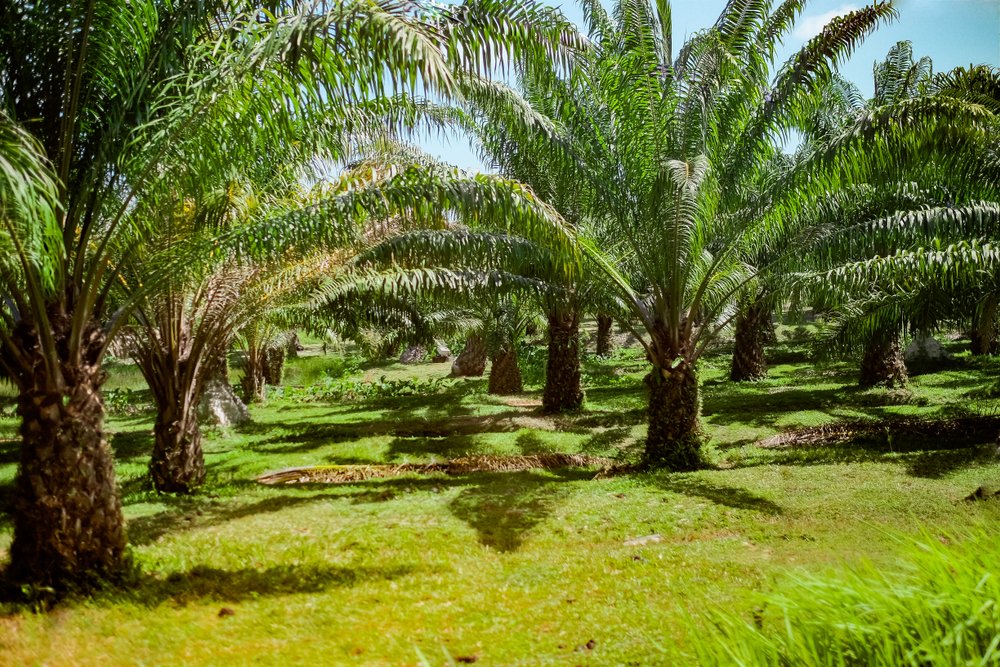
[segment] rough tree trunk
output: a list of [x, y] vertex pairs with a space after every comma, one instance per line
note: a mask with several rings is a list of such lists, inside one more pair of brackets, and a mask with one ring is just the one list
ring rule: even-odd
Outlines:
[[574, 310], [567, 312], [551, 312], [548, 317], [548, 357], [546, 371], [546, 378], [542, 401], [544, 413], [558, 413], [580, 409], [583, 403], [584, 395], [581, 386], [579, 325], [579, 312]]
[[154, 428], [154, 446], [150, 469], [151, 476], [157, 491], [171, 493], [190, 493], [204, 482], [205, 474], [204, 458], [197, 412], [200, 396], [190, 401], [184, 401], [182, 392], [170, 397], [155, 397], [158, 405], [158, 413]]
[[644, 466], [680, 471], [697, 469], [701, 464], [700, 450], [702, 438], [700, 423], [700, 401], [698, 381], [695, 370], [686, 362], [682, 362], [675, 368], [662, 368], [654, 366], [644, 380], [649, 392], [648, 415], [648, 431], [643, 459]]
[[304, 350], [304, 346], [300, 342], [297, 332], [293, 331], [288, 339], [285, 351], [288, 358], [294, 358], [298, 357], [298, 353]]
[[765, 345], [773, 345], [778, 343], [778, 338], [776, 328], [772, 317], [769, 313], [761, 329], [763, 341]]
[[487, 359], [487, 351], [485, 343], [478, 335], [471, 335], [462, 351], [453, 361], [450, 374], [455, 377], [481, 377], [485, 371]]
[[417, 364], [421, 363], [426, 359], [427, 353], [426, 348], [420, 345], [411, 345], [406, 348], [399, 357], [399, 363], [404, 364]]
[[613, 319], [610, 315], [598, 314], [597, 319], [598, 327], [597, 331], [596, 350], [597, 355], [603, 357], [610, 356], [613, 350]]
[[244, 359], [243, 374], [240, 383], [244, 402], [248, 404], [254, 402], [263, 403], [266, 399], [265, 358], [265, 351], [249, 349]]
[[262, 376], [264, 384], [275, 386], [279, 386], [282, 384], [283, 374], [286, 358], [286, 349], [279, 346], [275, 346], [264, 349], [262, 357]]
[[[96, 361], [104, 338], [100, 327], [93, 323], [84, 334], [83, 360], [79, 365], [61, 361], [62, 387], [48, 380], [37, 344], [37, 334], [23, 322], [13, 333], [22, 354], [29, 354], [35, 371], [21, 376], [22, 390], [18, 398], [22, 443], [14, 494], [14, 532], [7, 575], [9, 583], [61, 590], [117, 576], [125, 569], [125, 527], [114, 473], [112, 452], [103, 434], [104, 409], [99, 392], [104, 376]], [[57, 350], [64, 350], [69, 322], [53, 317], [53, 332]]]
[[766, 377], [768, 371], [764, 349], [769, 330], [773, 335], [773, 327], [769, 310], [762, 303], [755, 301], [747, 307], [736, 317], [735, 340], [731, 367], [730, 378], [734, 381], [757, 381]]
[[976, 356], [997, 354], [998, 350], [996, 321], [997, 317], [997, 300], [993, 297], [987, 297], [976, 309], [972, 329], [970, 333], [971, 340], [970, 345], [971, 354]]
[[218, 364], [207, 373], [207, 378], [198, 407], [199, 418], [202, 422], [224, 427], [248, 423], [251, 419], [249, 410], [232, 389], [229, 379], [228, 362], [224, 354]]
[[151, 334], [146, 341], [137, 340], [132, 355], [147, 381], [157, 409], [157, 415], [154, 425], [154, 445], [149, 471], [156, 490], [169, 493], [190, 493], [204, 482], [205, 472], [198, 412], [206, 377], [225, 372], [225, 357], [218, 353], [213, 356], [211, 347], [202, 348], [210, 361], [203, 366], [190, 357], [191, 349], [183, 344], [176, 348], [161, 344]]
[[523, 385], [521, 373], [519, 368], [516, 347], [508, 343], [500, 349], [491, 359], [492, 364], [488, 379], [488, 393], [495, 395], [508, 395], [523, 393]]
[[890, 388], [901, 387], [906, 384], [908, 376], [899, 334], [892, 334], [876, 335], [867, 344], [861, 363], [859, 384], [863, 387], [871, 387], [880, 386]]

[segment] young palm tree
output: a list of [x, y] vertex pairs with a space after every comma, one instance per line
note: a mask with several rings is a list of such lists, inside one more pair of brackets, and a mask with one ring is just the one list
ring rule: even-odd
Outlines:
[[[197, 181], [223, 169], [235, 151], [250, 150], [261, 133], [284, 137], [292, 123], [338, 100], [353, 100], [421, 83], [429, 90], [452, 93], [456, 70], [488, 71], [507, 50], [539, 50], [561, 58], [573, 35], [546, 10], [483, 0], [447, 8], [385, 2], [266, 3], [266, 13], [256, 3], [159, 0], [15, 1], [0, 6], [0, 132], [5, 143], [2, 244], [9, 253], [2, 276], [5, 301], [0, 333], [2, 369], [18, 388], [22, 444], [15, 496], [14, 536], [8, 573], [12, 582], [54, 587], [112, 575], [124, 566], [125, 533], [109, 450], [102, 428], [101, 363], [107, 347], [139, 299], [128, 301], [111, 317], [109, 293], [134, 253], [163, 229], [163, 220], [153, 215], [176, 190], [195, 191]], [[409, 174], [395, 198], [441, 195], [442, 184]], [[158, 278], [146, 284], [149, 293], [188, 264], [176, 248]], [[302, 224], [269, 242], [279, 244], [324, 233], [323, 224]], [[466, 201], [488, 195], [474, 183], [464, 189], [449, 185], [444, 196]], [[347, 217], [347, 209], [332, 206], [326, 213]], [[242, 252], [262, 251], [260, 244], [246, 243]], [[190, 252], [207, 251], [197, 243]]]
[[[360, 252], [348, 268], [317, 288], [311, 303], [329, 318], [342, 320], [349, 326], [357, 326], [357, 320], [393, 329], [405, 326], [412, 337], [429, 341], [435, 333], [464, 331], [470, 334], [470, 344], [481, 348], [484, 366], [487, 356], [492, 363], [488, 381], [490, 394], [516, 394], [524, 390], [518, 363], [518, 348], [530, 322], [535, 321], [539, 303], [560, 297], [562, 278], [572, 276], [573, 254], [570, 235], [555, 212], [551, 228], [539, 228], [534, 240], [495, 231], [495, 224], [485, 224], [486, 230], [448, 228], [401, 231]], [[509, 218], [507, 224], [527, 230]]]

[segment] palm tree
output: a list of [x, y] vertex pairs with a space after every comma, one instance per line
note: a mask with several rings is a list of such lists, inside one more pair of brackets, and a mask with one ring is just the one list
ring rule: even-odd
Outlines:
[[[558, 99], [549, 95], [545, 86], [534, 84], [530, 73], [548, 68], [548, 64], [525, 61], [520, 64], [519, 92], [502, 84], [467, 79], [465, 98], [470, 111], [462, 126], [478, 145], [483, 159], [501, 175], [526, 184], [575, 228], [581, 224], [582, 204], [588, 196], [572, 166], [552, 149], [545, 137], [532, 141], [525, 129], [536, 124], [544, 131], [558, 132]], [[548, 353], [542, 402], [544, 412], [557, 413], [581, 409], [584, 401], [580, 367], [580, 323], [584, 286], [578, 280], [562, 286], [561, 290], [547, 293], [543, 304], [548, 326]]]
[[920, 279], [884, 274], [885, 281], [866, 282], [860, 277], [844, 281], [851, 267], [867, 276], [865, 266], [886, 265], [885, 258], [930, 249], [949, 242], [988, 238], [996, 231], [997, 178], [990, 148], [997, 127], [989, 92], [997, 95], [996, 73], [984, 68], [933, 76], [927, 57], [914, 62], [909, 42], [899, 42], [875, 68], [875, 96], [866, 102], [848, 83], [838, 85], [841, 113], [820, 118], [818, 144], [859, 132], [858, 126], [871, 126], [873, 118], [937, 117], [939, 139], [923, 146], [923, 151], [900, 151], [894, 166], [874, 182], [855, 188], [855, 208], [839, 210], [840, 220], [830, 219], [826, 234], [801, 258], [824, 278], [810, 283], [814, 293], [839, 309], [832, 338], [843, 346], [863, 348], [859, 381], [862, 386], [899, 386], [908, 378], [900, 339], [907, 328], [924, 334], [945, 318], [982, 323], [982, 340], [974, 339], [974, 345], [986, 350], [995, 314], [988, 277], [994, 273], [983, 270], [979, 284], [965, 282], [960, 292], [923, 272]]
[[[108, 345], [128, 319], [139, 298], [121, 304], [112, 318], [109, 293], [134, 253], [164, 228], [156, 214], [181, 182], [186, 192], [227, 165], [234, 152], [252, 150], [259, 135], [286, 136], [294, 122], [339, 101], [375, 96], [394, 86], [452, 93], [457, 69], [487, 70], [507, 51], [537, 50], [561, 59], [573, 35], [548, 10], [481, 1], [445, 8], [426, 8], [416, 3], [300, 2], [266, 3], [265, 10], [251, 2], [174, 2], [170, 0], [41, 1], [5, 3], [0, 10], [0, 132], [11, 151], [4, 161], [5, 202], [0, 242], [9, 252], [2, 278], [5, 303], [0, 335], [2, 370], [18, 388], [22, 444], [15, 496], [13, 541], [8, 576], [13, 582], [54, 588], [118, 573], [124, 565], [125, 534], [110, 452], [102, 430], [101, 363]], [[442, 184], [406, 174], [394, 199], [442, 195]], [[150, 293], [189, 264], [176, 248], [146, 289]], [[312, 219], [269, 241], [278, 245], [323, 234], [325, 227]], [[474, 183], [464, 190], [449, 185], [444, 198], [468, 200], [488, 196]], [[264, 251], [259, 243], [232, 244], [243, 252]], [[346, 209], [332, 206], [325, 213], [347, 217]], [[206, 246], [195, 244], [189, 252], [206, 252]]]
[[793, 126], [821, 84], [830, 78], [833, 64], [894, 11], [889, 3], [879, 3], [834, 20], [771, 78], [774, 49], [801, 9], [801, 3], [731, 2], [713, 27], [697, 34], [674, 53], [669, 3], [622, 2], [608, 15], [598, 2], [585, 4], [594, 51], [580, 58], [573, 76], [564, 79], [546, 72], [540, 80], [561, 111], [559, 121], [567, 129], [556, 137], [577, 166], [578, 179], [593, 195], [587, 215], [611, 243], [586, 243], [588, 256], [601, 268], [618, 299], [629, 307], [633, 320], [625, 322], [643, 344], [652, 367], [645, 381], [649, 390], [648, 431], [644, 456], [645, 464], [686, 470], [700, 465], [700, 403], [696, 364], [710, 343], [736, 318], [735, 298], [765, 269], [750, 262], [764, 248], [778, 248], [796, 229], [789, 221], [817, 202], [841, 178], [838, 159], [816, 156], [762, 192], [756, 185], [774, 150], [773, 135]]

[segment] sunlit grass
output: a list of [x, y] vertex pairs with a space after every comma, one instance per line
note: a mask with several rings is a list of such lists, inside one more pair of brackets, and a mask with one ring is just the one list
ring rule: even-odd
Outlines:
[[[442, 393], [351, 403], [273, 400], [253, 407], [254, 424], [205, 434], [209, 483], [193, 498], [159, 496], [145, 480], [153, 417], [146, 413], [109, 417], [134, 556], [145, 574], [136, 588], [66, 605], [44, 615], [11, 608], [0, 620], [0, 664], [417, 664], [421, 655], [433, 665], [462, 657], [493, 665], [694, 664], [696, 641], [719, 609], [751, 623], [762, 593], [784, 587], [789, 577], [868, 560], [888, 572], [898, 569], [898, 535], [936, 534], [1000, 521], [1000, 501], [964, 502], [963, 498], [980, 485], [1000, 486], [1000, 470], [993, 443], [880, 441], [805, 449], [762, 449], [752, 443], [790, 428], [850, 420], [988, 413], [997, 402], [982, 390], [996, 375], [996, 362], [975, 360], [935, 374], [915, 377], [906, 393], [857, 390], [850, 360], [776, 363], [769, 380], [741, 387], [728, 382], [724, 350], [703, 365], [705, 425], [715, 469], [686, 474], [632, 474], [596, 480], [587, 470], [407, 476], [341, 485], [260, 486], [253, 479], [265, 471], [305, 465], [433, 461], [474, 454], [585, 453], [634, 462], [645, 434], [641, 352], [628, 348], [607, 361], [586, 357], [588, 408], [579, 414], [552, 419], [538, 414], [539, 391], [512, 398], [490, 397], [483, 379], [463, 380]], [[403, 365], [359, 366], [355, 377], [441, 377], [448, 364]], [[287, 378], [297, 384], [344, 363], [333, 356], [313, 355], [290, 361]], [[0, 444], [0, 500], [9, 504], [17, 442]], [[0, 549], [9, 545], [10, 522], [0, 523]], [[17, 422], [6, 416], [0, 423], [6, 437], [13, 437]], [[121, 390], [140, 390], [125, 376], [116, 380]], [[792, 355], [792, 342], [775, 350]]]

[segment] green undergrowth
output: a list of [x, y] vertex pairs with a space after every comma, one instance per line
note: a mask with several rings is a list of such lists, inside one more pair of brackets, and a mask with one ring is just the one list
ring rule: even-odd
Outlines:
[[1000, 665], [1000, 552], [997, 548], [995, 524], [953, 534], [924, 534], [916, 538], [900, 539], [900, 563], [889, 570], [866, 562], [841, 571], [795, 576], [764, 598], [752, 622], [725, 612], [718, 613], [711, 632], [702, 632], [696, 624], [692, 626], [697, 661], [703, 665], [808, 665], [838, 667], [844, 665], [905, 665], [915, 667], [935, 665]]
[[[481, 378], [445, 380], [449, 364], [366, 364], [320, 353], [316, 344], [288, 364], [286, 387], [252, 408], [253, 424], [205, 433], [208, 482], [192, 497], [161, 496], [150, 489], [145, 472], [152, 445], [152, 413], [116, 408], [109, 418], [132, 551], [144, 574], [133, 588], [66, 603], [45, 614], [0, 607], [0, 664], [283, 664], [434, 665], [474, 660], [483, 665], [695, 665], [723, 626], [750, 652], [761, 642], [776, 642], [782, 616], [770, 595], [795, 596], [801, 582], [819, 575], [855, 582], [902, 581], [912, 569], [900, 541], [928, 535], [972, 535], [969, 550], [979, 549], [975, 531], [1000, 526], [1000, 499], [962, 500], [978, 487], [1000, 488], [995, 442], [960, 438], [923, 442], [893, 434], [892, 419], [940, 419], [997, 413], [997, 362], [958, 355], [954, 365], [915, 377], [905, 391], [859, 390], [851, 359], [814, 359], [794, 330], [769, 352], [776, 362], [767, 380], [742, 386], [729, 382], [725, 347], [701, 364], [704, 423], [712, 469], [687, 474], [649, 473], [594, 478], [594, 470], [566, 469], [492, 473], [410, 475], [335, 485], [261, 486], [253, 480], [266, 471], [313, 465], [438, 462], [462, 456], [578, 452], [632, 463], [639, 458], [644, 430], [643, 354], [636, 348], [619, 349], [609, 360], [585, 356], [586, 409], [557, 419], [540, 414], [540, 387], [532, 382], [522, 396], [492, 397]], [[887, 424], [885, 436], [833, 446], [766, 450], [755, 443], [790, 429], [861, 420]], [[0, 508], [9, 508], [17, 456], [16, 425], [9, 403], [0, 417]], [[378, 384], [384, 389], [349, 397], [295, 394], [327, 382]], [[111, 389], [139, 399], [142, 385], [125, 363], [112, 367]], [[0, 514], [0, 550], [10, 545], [10, 520]], [[762, 617], [764, 638], [735, 632]]]

